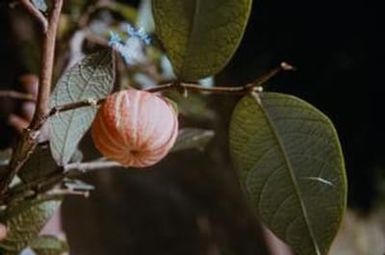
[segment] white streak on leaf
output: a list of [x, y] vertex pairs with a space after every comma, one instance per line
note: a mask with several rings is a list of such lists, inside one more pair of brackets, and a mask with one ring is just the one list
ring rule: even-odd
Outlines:
[[311, 180], [313, 181], [317, 181], [330, 186], [334, 186], [335, 185], [331, 182], [327, 180], [320, 177], [304, 177], [303, 179]]

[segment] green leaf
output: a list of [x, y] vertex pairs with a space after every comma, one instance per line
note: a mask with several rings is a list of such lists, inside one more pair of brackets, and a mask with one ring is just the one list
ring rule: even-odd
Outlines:
[[152, 3], [154, 19], [156, 26], [156, 32], [164, 47], [169, 57], [178, 77], [183, 80], [197, 80], [217, 73], [224, 67], [237, 49], [243, 35], [251, 11], [252, 0], [153, 0]]
[[0, 217], [1, 222], [7, 226], [8, 230], [7, 238], [0, 242], [0, 254], [5, 251], [12, 252], [19, 252], [30, 244], [38, 235], [41, 230], [61, 204], [61, 200], [35, 200], [12, 206], [7, 209]]
[[[111, 50], [105, 50], [93, 54], [87, 57], [64, 74], [58, 83], [53, 93], [51, 100], [51, 107], [71, 103], [87, 100], [97, 100], [105, 97], [112, 91], [114, 78], [113, 71], [113, 60]], [[76, 150], [81, 139], [90, 127], [97, 111], [97, 107], [84, 107], [77, 109], [57, 114], [50, 118], [51, 135], [50, 142], [50, 146], [52, 154], [57, 164], [62, 165], [67, 164]]]
[[232, 118], [230, 130], [230, 147], [234, 162], [239, 172], [241, 182], [251, 202], [255, 206], [261, 220], [279, 237], [285, 241], [300, 255], [322, 255], [327, 253], [340, 225], [346, 206], [347, 189], [344, 162], [337, 134], [331, 122], [325, 115], [309, 104], [295, 97], [276, 93], [264, 93], [259, 96], [255, 94], [244, 97], [236, 107]]
[[21, 170], [19, 171], [18, 175], [22, 181], [27, 182], [39, 179], [52, 173], [58, 170], [58, 168], [56, 163], [52, 157], [49, 148], [46, 146], [38, 146], [28, 160]]
[[46, 3], [45, 0], [32, 0], [32, 2], [36, 7], [37, 8], [41, 11], [43, 12], [47, 11], [48, 8]]
[[35, 255], [61, 255], [65, 253], [69, 252], [69, 248], [67, 242], [61, 240], [54, 236], [47, 235], [43, 235], [38, 237], [30, 244], [30, 248], [37, 254]]
[[151, 33], [154, 31], [155, 27], [154, 20], [153, 20], [151, 4], [151, 0], [142, 0], [139, 7], [138, 12], [137, 22], [136, 22], [138, 27], [143, 28], [147, 33]]
[[172, 150], [172, 152], [174, 152], [191, 149], [198, 149], [200, 150], [204, 148], [211, 141], [215, 134], [214, 131], [210, 130], [194, 128], [184, 128], [179, 131], [178, 137], [174, 146]]

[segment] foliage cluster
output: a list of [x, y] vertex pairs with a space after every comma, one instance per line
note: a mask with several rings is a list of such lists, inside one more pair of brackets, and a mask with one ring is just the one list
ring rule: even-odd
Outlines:
[[[55, 237], [38, 236], [41, 229], [59, 206], [66, 194], [87, 194], [93, 187], [78, 180], [78, 176], [86, 171], [111, 167], [122, 167], [117, 163], [102, 158], [89, 162], [84, 162], [78, 145], [91, 127], [99, 105], [104, 102], [104, 98], [113, 92], [131, 87], [160, 93], [174, 101], [180, 112], [191, 112], [196, 105], [189, 105], [185, 97], [194, 99], [194, 93], [204, 93], [233, 94], [242, 97], [233, 112], [229, 129], [229, 141], [232, 158], [244, 193], [259, 219], [280, 238], [292, 247], [299, 255], [323, 255], [327, 253], [338, 230], [346, 207], [347, 188], [343, 156], [336, 131], [328, 117], [307, 102], [290, 95], [263, 91], [263, 84], [272, 76], [291, 67], [286, 63], [250, 83], [230, 87], [214, 85], [213, 77], [224, 68], [235, 52], [242, 38], [250, 13], [252, 0], [152, 0], [151, 14], [149, 1], [143, 1], [140, 10], [115, 2], [66, 1], [62, 12], [62, 0], [20, 0], [20, 5], [24, 6], [41, 25], [44, 37], [37, 110], [30, 126], [25, 132], [12, 153], [8, 151], [1, 154], [2, 169], [1, 176], [0, 220], [8, 229], [7, 237], [0, 242], [0, 254], [18, 254], [28, 246], [38, 254], [62, 254], [69, 246]], [[192, 148], [204, 148], [215, 134], [210, 130], [183, 127], [171, 153]], [[56, 54], [56, 60], [69, 55], [68, 68], [64, 68], [55, 87], [51, 81], [53, 74], [53, 59], [56, 37], [62, 42]], [[41, 143], [38, 138], [40, 133], [47, 124], [50, 131], [49, 141]], [[85, 44], [90, 44], [94, 52], [90, 54], [85, 50]], [[147, 34], [151, 34], [152, 41], [149, 45]], [[112, 40], [107, 43], [112, 30]]]

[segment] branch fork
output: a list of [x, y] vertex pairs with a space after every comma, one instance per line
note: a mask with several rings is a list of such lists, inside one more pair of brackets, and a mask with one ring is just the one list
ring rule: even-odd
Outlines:
[[47, 33], [49, 26], [48, 20], [47, 19], [41, 11], [29, 0], [20, 0], [20, 2], [29, 13], [40, 23], [42, 27], [42, 31], [45, 33]]
[[51, 92], [54, 61], [56, 36], [63, 4], [63, 0], [54, 0], [52, 9], [50, 12], [48, 20], [29, 0], [20, 0], [20, 2], [33, 17], [41, 23], [44, 36], [42, 55], [42, 68], [40, 74], [38, 95], [37, 97], [36, 110], [32, 121], [28, 129], [25, 130], [13, 154], [7, 171], [0, 181], [0, 195], [3, 195], [7, 190], [9, 185], [18, 172], [23, 166], [35, 149], [38, 142], [37, 140], [40, 130], [47, 118], [49, 109], [49, 97]]

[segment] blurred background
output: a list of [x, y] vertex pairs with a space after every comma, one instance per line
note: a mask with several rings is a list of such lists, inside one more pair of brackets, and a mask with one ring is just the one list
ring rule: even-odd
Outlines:
[[[380, 1], [304, 1], [255, 0], [253, 6], [251, 19], [240, 47], [232, 61], [216, 78], [216, 84], [241, 85], [253, 80], [266, 71], [285, 61], [297, 67], [298, 71], [281, 74], [267, 84], [267, 90], [289, 93], [302, 98], [319, 108], [333, 120], [339, 133], [345, 156], [349, 181], [349, 210], [331, 254], [362, 255], [381, 254], [385, 252], [385, 212], [384, 208], [385, 186], [385, 146], [384, 98], [385, 40], [382, 36], [385, 20]], [[191, 150], [174, 153], [155, 167], [147, 171], [121, 170], [107, 170], [87, 175], [84, 179], [97, 187], [88, 199], [73, 197], [67, 199], [62, 207], [64, 226], [74, 255], [125, 254], [145, 255], [200, 254], [217, 255], [290, 254], [265, 232], [242, 199], [234, 170], [229, 159], [227, 136], [229, 120], [237, 98], [218, 96], [196, 96], [191, 99], [194, 106], [181, 116], [181, 125], [185, 127], [197, 127], [214, 130], [216, 135], [205, 150]], [[1, 0], [0, 5], [0, 89], [21, 90], [20, 76], [27, 73], [37, 73], [39, 54], [37, 28], [33, 25], [24, 11], [17, 7], [10, 9], [11, 1]], [[22, 111], [20, 102], [0, 98], [0, 144], [2, 149], [10, 146], [17, 138], [17, 132], [8, 122], [9, 114]], [[127, 1], [120, 2], [135, 7], [140, 1]], [[86, 137], [83, 145], [92, 152]], [[59, 49], [67, 47], [59, 42]], [[79, 1], [66, 1], [66, 5]]]

